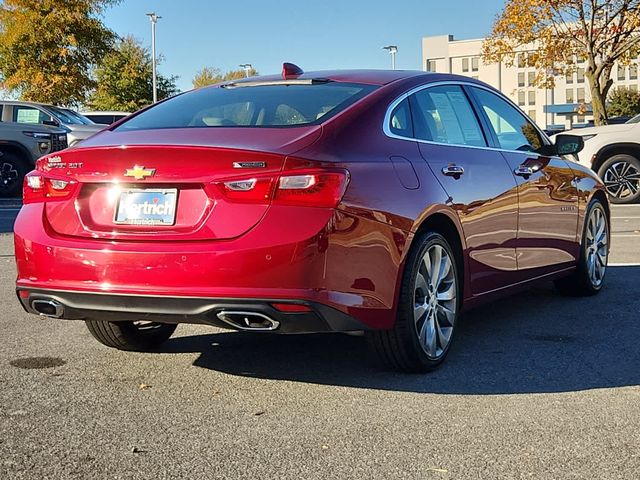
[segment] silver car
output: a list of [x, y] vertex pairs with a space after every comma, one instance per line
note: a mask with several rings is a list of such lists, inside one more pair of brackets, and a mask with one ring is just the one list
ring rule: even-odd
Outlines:
[[67, 138], [70, 147], [102, 130], [106, 126], [97, 124], [87, 118], [76, 112], [70, 109], [51, 105], [31, 102], [13, 101], [0, 101], [3, 122], [13, 122], [25, 124], [39, 124], [53, 126], [59, 126], [67, 130]]

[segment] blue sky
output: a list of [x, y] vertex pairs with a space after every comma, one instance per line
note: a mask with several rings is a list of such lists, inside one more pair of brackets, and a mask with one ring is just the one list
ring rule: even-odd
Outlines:
[[278, 73], [284, 60], [294, 62], [306, 70], [341, 68], [390, 68], [389, 54], [380, 47], [390, 44], [398, 44], [397, 69], [421, 69], [421, 37], [431, 35], [452, 34], [461, 39], [482, 37], [488, 33], [495, 17], [504, 4], [504, 0], [398, 0], [394, 1], [366, 0], [325, 0], [319, 1], [289, 0], [124, 0], [104, 14], [104, 23], [121, 36], [130, 34], [150, 46], [150, 25], [145, 13], [154, 11], [163, 17], [158, 23], [157, 48], [165, 60], [159, 68], [160, 73], [179, 75], [178, 84], [180, 89], [190, 89], [193, 75], [204, 66], [214, 66], [223, 70], [236, 69], [240, 63], [251, 63], [261, 73]]

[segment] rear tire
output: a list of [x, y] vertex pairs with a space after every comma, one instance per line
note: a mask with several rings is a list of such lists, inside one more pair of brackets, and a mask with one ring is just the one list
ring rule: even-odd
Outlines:
[[13, 197], [17, 197], [21, 195], [23, 181], [24, 177], [28, 171], [28, 166], [26, 161], [20, 156], [10, 152], [0, 152], [0, 198]]
[[626, 204], [637, 203], [640, 199], [640, 160], [633, 156], [625, 154], [620, 154], [613, 156], [605, 161], [598, 170], [598, 174], [605, 184], [611, 203], [618, 204]]
[[95, 339], [104, 345], [109, 347], [127, 351], [138, 351], [143, 352], [153, 350], [169, 339], [177, 328], [177, 324], [165, 324], [153, 322], [113, 322], [93, 320], [86, 320], [85, 322], [88, 329]]
[[450, 348], [458, 322], [461, 288], [459, 271], [452, 248], [443, 236], [434, 232], [428, 232], [416, 241], [416, 247], [410, 252], [402, 280], [397, 316], [393, 329], [368, 332], [369, 345], [372, 349], [385, 364], [400, 371], [422, 373], [433, 370], [443, 362]]
[[608, 262], [610, 230], [609, 222], [604, 205], [601, 200], [595, 198], [590, 203], [586, 212], [579, 258], [576, 269], [570, 276], [559, 279], [554, 282], [557, 289], [561, 294], [572, 296], [591, 296], [597, 294], [602, 288]]

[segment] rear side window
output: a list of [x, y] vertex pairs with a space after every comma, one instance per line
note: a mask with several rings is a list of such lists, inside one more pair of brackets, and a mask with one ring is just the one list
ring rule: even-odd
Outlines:
[[284, 127], [317, 124], [329, 118], [374, 90], [375, 86], [337, 82], [326, 83], [280, 84], [226, 87], [213, 87], [196, 90], [177, 96], [159, 104], [135, 116], [115, 129], [119, 131], [166, 128], [229, 127]]
[[433, 141], [438, 143], [487, 147], [485, 138], [475, 114], [466, 96], [461, 87], [454, 85], [447, 85], [424, 89], [411, 96], [411, 109], [414, 123], [415, 135], [418, 139]]
[[390, 118], [390, 130], [393, 134], [409, 138], [414, 137], [413, 127], [408, 99], [405, 99], [397, 105], [393, 111]]
[[89, 118], [94, 122], [98, 124], [103, 124], [108, 125], [114, 122], [114, 116], [108, 115], [92, 115], [87, 118]]

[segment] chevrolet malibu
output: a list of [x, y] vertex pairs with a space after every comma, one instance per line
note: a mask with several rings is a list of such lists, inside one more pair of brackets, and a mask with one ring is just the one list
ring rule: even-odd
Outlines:
[[487, 85], [465, 77], [408, 71], [338, 71], [305, 73], [293, 64], [285, 64], [281, 75], [255, 77], [199, 89], [173, 97], [133, 115], [71, 149], [43, 157], [25, 179], [23, 207], [14, 226], [18, 298], [28, 312], [54, 318], [83, 321], [101, 344], [123, 350], [150, 351], [169, 339], [179, 323], [197, 323], [267, 333], [365, 332], [374, 350], [391, 366], [404, 371], [425, 372], [439, 365], [450, 350], [462, 311], [543, 280], [552, 280], [564, 294], [593, 295], [602, 289], [609, 251], [609, 208], [603, 184], [593, 172], [570, 158], [584, 146], [581, 137], [558, 135], [554, 144], [506, 97]]

